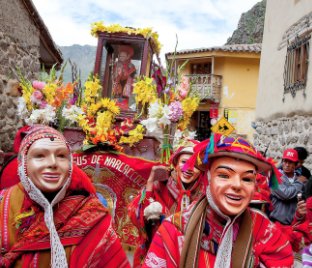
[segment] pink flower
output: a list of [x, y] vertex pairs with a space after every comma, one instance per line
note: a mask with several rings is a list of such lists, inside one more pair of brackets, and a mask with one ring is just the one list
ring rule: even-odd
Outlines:
[[183, 115], [183, 111], [181, 102], [177, 101], [173, 101], [169, 106], [169, 111], [170, 109], [169, 115], [169, 119], [173, 122], [177, 122], [181, 119]]
[[43, 93], [41, 91], [37, 90], [35, 90], [32, 95], [35, 99], [40, 100], [44, 99], [43, 98]]
[[186, 98], [186, 97], [188, 93], [188, 91], [186, 90], [179, 90], [179, 94], [182, 99]]
[[43, 93], [41, 91], [37, 90], [36, 90], [32, 93], [31, 97], [31, 101], [36, 104], [41, 104], [43, 97]]
[[43, 100], [43, 101], [40, 102], [39, 107], [40, 109], [44, 109], [47, 105], [48, 103], [47, 102]]
[[32, 82], [32, 85], [35, 89], [40, 90], [41, 90], [45, 87], [46, 83], [44, 82], [35, 80], [35, 81]]
[[185, 76], [182, 76], [181, 82], [178, 87], [178, 91], [181, 98], [184, 99], [187, 95], [189, 91], [190, 87], [189, 78]]

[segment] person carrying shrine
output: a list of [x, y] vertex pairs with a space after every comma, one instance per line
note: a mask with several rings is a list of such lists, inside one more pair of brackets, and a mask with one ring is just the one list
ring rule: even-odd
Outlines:
[[174, 169], [169, 172], [167, 166], [154, 166], [147, 181], [146, 186], [141, 192], [128, 206], [130, 219], [140, 231], [141, 239], [140, 245], [137, 249], [134, 255], [134, 267], [141, 267], [151, 241], [162, 220], [172, 214], [181, 211], [185, 210], [188, 205], [195, 200], [197, 200], [204, 194], [203, 189], [204, 173], [197, 168], [183, 169], [184, 165], [187, 161], [194, 153], [193, 148], [199, 141], [189, 140], [179, 147], [171, 157], [170, 162]]
[[[256, 173], [274, 170], [273, 175], [278, 174], [274, 164], [265, 158], [245, 139], [238, 137], [229, 137], [214, 135], [210, 139], [198, 144], [194, 149], [195, 153], [187, 165], [192, 165], [192, 161], [200, 170], [207, 171], [208, 183], [205, 196], [189, 206], [187, 210], [176, 214], [164, 220], [155, 235], [142, 267], [215, 267], [219, 268], [242, 267], [292, 267], [294, 260], [293, 254], [290, 244], [280, 230], [261, 212], [248, 207], [255, 191]], [[274, 175], [270, 179], [273, 184], [278, 183]]]
[[130, 267], [129, 263], [118, 238], [111, 225], [111, 218], [107, 210], [100, 202], [95, 194], [95, 189], [87, 176], [80, 176], [79, 172], [73, 171], [72, 155], [63, 135], [54, 129], [46, 126], [38, 125], [30, 128], [21, 142], [18, 155], [18, 170], [20, 179], [19, 183], [0, 192], [0, 267]]

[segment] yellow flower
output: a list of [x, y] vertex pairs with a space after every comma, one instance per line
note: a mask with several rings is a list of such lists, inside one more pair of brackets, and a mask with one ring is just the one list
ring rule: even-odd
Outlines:
[[199, 104], [200, 101], [198, 97], [187, 97], [182, 101], [182, 105], [183, 113], [185, 117], [190, 118], [194, 112], [197, 108]]
[[46, 98], [47, 103], [51, 105], [53, 104], [55, 97], [56, 90], [58, 86], [56, 85], [58, 84], [52, 83], [48, 83], [43, 89], [42, 91]]
[[118, 24], [114, 24], [106, 26], [102, 21], [98, 21], [100, 22], [95, 22], [91, 24], [91, 35], [97, 37], [99, 32], [116, 33], [125, 33], [129, 35], [141, 35], [145, 37], [146, 38], [151, 38], [151, 42], [154, 50], [156, 54], [160, 54], [161, 45], [158, 39], [158, 37], [159, 37], [157, 33], [152, 31], [152, 28], [141, 28], [135, 29], [127, 27], [124, 27]]
[[119, 142], [120, 144], [125, 143], [131, 145], [129, 146], [133, 146], [133, 144], [138, 142], [143, 139], [144, 127], [140, 124], [138, 124], [135, 129], [131, 130], [128, 134], [130, 135], [127, 137], [123, 136], [121, 137]]
[[84, 85], [85, 86], [84, 95], [85, 103], [90, 104], [95, 103], [96, 98], [99, 96], [100, 91], [102, 88], [100, 81], [97, 77], [93, 77], [93, 79], [91, 80], [87, 80]]
[[142, 77], [144, 78], [138, 81], [139, 82], [134, 83], [133, 88], [133, 94], [135, 94], [135, 100], [137, 104], [141, 104], [140, 103], [144, 106], [147, 104], [149, 104], [155, 101], [157, 97], [156, 86], [156, 84], [152, 81], [154, 81], [153, 78], [146, 77]]
[[87, 105], [87, 114], [88, 116], [92, 116], [96, 114], [99, 108], [99, 107], [98, 103], [94, 103], [96, 104], [92, 104], [88, 107]]
[[103, 32], [105, 29], [103, 22], [99, 21], [99, 22], [92, 23], [91, 26], [91, 35], [93, 36], [97, 36], [97, 32]]
[[183, 116], [178, 125], [178, 128], [182, 131], [186, 129], [190, 122], [190, 119], [192, 115], [196, 110], [198, 107], [200, 100], [198, 97], [186, 97], [182, 102], [182, 104]]
[[111, 128], [112, 126], [112, 121], [114, 121], [114, 116], [111, 112], [107, 111], [103, 111], [105, 112], [98, 112], [97, 117], [96, 125], [98, 129], [107, 129], [107, 130]]
[[112, 100], [108, 98], [103, 98], [101, 101], [101, 107], [105, 108], [113, 113], [113, 114], [118, 115], [120, 112], [120, 107], [116, 105], [116, 101], [114, 100]]
[[32, 84], [28, 84], [23, 83], [19, 84], [21, 85], [22, 91], [22, 96], [26, 104], [26, 106], [29, 111], [33, 110], [33, 108], [31, 100], [31, 96], [34, 91], [34, 88], [30, 85]]

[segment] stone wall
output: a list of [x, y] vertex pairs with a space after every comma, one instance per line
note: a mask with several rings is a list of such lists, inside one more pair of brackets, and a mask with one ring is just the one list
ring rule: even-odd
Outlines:
[[21, 1], [17, 0], [0, 0], [0, 81], [0, 105], [1, 109], [0, 118], [0, 149], [6, 152], [11, 151], [15, 133], [22, 124], [17, 116], [17, 97], [12, 97], [11, 90], [12, 81], [16, 81], [18, 68], [27, 78], [32, 79], [36, 77], [40, 69], [39, 54], [40, 41], [39, 38], [39, 32]]
[[291, 116], [285, 117], [280, 117], [270, 121], [256, 121], [254, 124], [255, 131], [254, 138], [254, 144], [256, 148], [264, 152], [266, 148], [269, 145], [267, 156], [271, 157], [280, 162], [282, 156], [283, 150], [294, 147], [299, 146], [305, 147], [311, 155], [307, 158], [304, 165], [311, 170], [312, 168], [312, 135], [309, 133], [312, 133], [312, 119], [311, 115], [295, 115]]

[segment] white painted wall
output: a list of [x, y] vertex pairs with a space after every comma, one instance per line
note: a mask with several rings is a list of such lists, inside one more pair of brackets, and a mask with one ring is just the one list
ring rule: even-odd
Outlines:
[[283, 115], [287, 115], [295, 113], [312, 113], [312, 39], [310, 42], [310, 50], [307, 85], [305, 90], [306, 98], [304, 98], [302, 89], [298, 91], [294, 99], [290, 93], [285, 94], [285, 102], [282, 101], [284, 92], [283, 83], [284, 64], [287, 50], [287, 45], [278, 51], [279, 46], [283, 39], [283, 35], [293, 24], [312, 11], [312, 0], [267, 0], [263, 41], [260, 65], [259, 86], [256, 105], [256, 119], [271, 119]]

